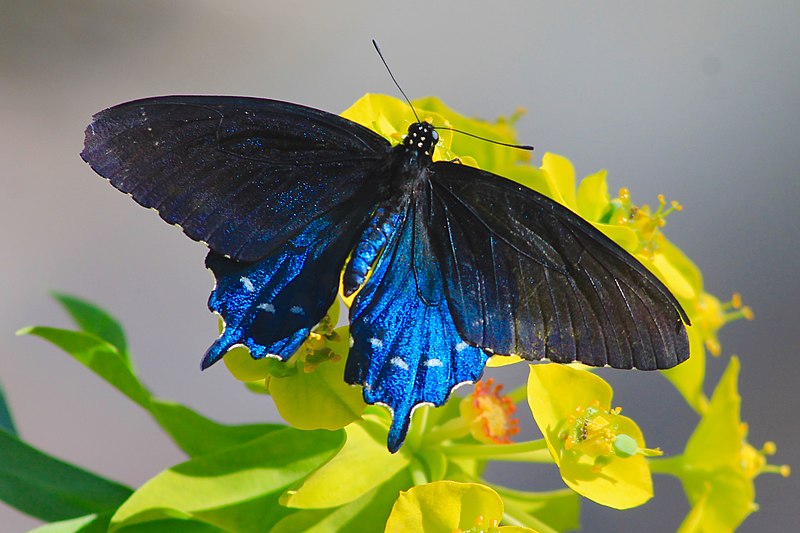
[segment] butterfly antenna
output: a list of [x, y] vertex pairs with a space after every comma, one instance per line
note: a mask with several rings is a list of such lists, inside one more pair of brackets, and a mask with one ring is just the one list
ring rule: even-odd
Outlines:
[[394, 83], [411, 108], [417, 122], [421, 122], [410, 100], [397, 81], [391, 70], [388, 65], [381, 51], [377, 42], [373, 38], [372, 43], [384, 65]]
[[438, 130], [448, 130], [475, 138], [481, 140], [494, 144], [512, 148], [530, 151], [534, 151], [534, 147], [529, 145], [520, 145], [507, 143], [483, 137], [464, 131], [456, 129], [451, 127], [439, 126], [434, 126]]

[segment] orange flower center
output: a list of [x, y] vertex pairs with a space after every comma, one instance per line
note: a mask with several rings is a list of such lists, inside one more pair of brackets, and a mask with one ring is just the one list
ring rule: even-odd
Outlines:
[[510, 437], [519, 432], [518, 419], [512, 415], [517, 410], [512, 400], [501, 393], [503, 386], [499, 384], [494, 386], [493, 378], [482, 381], [478, 381], [471, 396], [470, 408], [470, 416], [473, 436], [482, 442], [502, 444], [511, 442]]

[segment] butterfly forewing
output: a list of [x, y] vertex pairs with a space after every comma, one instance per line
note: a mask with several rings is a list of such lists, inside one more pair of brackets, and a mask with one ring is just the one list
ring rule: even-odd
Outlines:
[[559, 362], [578, 361], [595, 366], [650, 369], [671, 367], [688, 357], [688, 341], [683, 322], [689, 322], [677, 301], [658, 279], [638, 261], [573, 212], [534, 191], [493, 174], [462, 165], [442, 161], [432, 166], [433, 207], [432, 240], [444, 271], [447, 295], [459, 333], [470, 343], [498, 354], [516, 354], [528, 359], [546, 358]]
[[243, 261], [253, 261], [267, 255], [322, 214], [362, 193], [376, 167], [386, 160], [391, 147], [387, 141], [370, 130], [333, 114], [299, 105], [271, 100], [236, 97], [176, 96], [145, 99], [122, 104], [98, 113], [87, 129], [83, 157], [96, 171], [143, 206], [155, 208], [165, 221], [181, 226], [189, 237], [206, 243], [215, 252]]

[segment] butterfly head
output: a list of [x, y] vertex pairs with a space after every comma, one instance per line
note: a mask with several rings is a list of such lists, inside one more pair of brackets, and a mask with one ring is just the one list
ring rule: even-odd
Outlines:
[[403, 142], [406, 147], [415, 151], [422, 152], [427, 156], [432, 157], [435, 146], [439, 140], [439, 136], [433, 125], [426, 122], [419, 122], [410, 125], [406, 136]]

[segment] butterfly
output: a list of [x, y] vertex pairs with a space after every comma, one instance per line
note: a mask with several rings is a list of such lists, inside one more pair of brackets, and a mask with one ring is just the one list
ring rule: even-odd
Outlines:
[[276, 357], [285, 361], [297, 350], [336, 299], [340, 284], [345, 295], [355, 295], [350, 310], [350, 345], [344, 380], [362, 386], [366, 403], [388, 405], [394, 415], [387, 439], [390, 452], [400, 449], [414, 408], [420, 404], [443, 405], [456, 385], [478, 380], [490, 355], [511, 353], [526, 359], [622, 368], [669, 369], [688, 357], [687, 315], [671, 292], [636, 259], [572, 211], [533, 190], [492, 173], [452, 161], [432, 161], [439, 136], [434, 125], [420, 121], [410, 124], [402, 142], [396, 146], [366, 127], [325, 111], [283, 101], [230, 96], [165, 96], [127, 102], [97, 113], [87, 128], [82, 158], [112, 185], [210, 249], [206, 262], [217, 280], [208, 307], [224, 318], [225, 330], [204, 355], [202, 368], [212, 365], [234, 346], [246, 345], [253, 358]]

